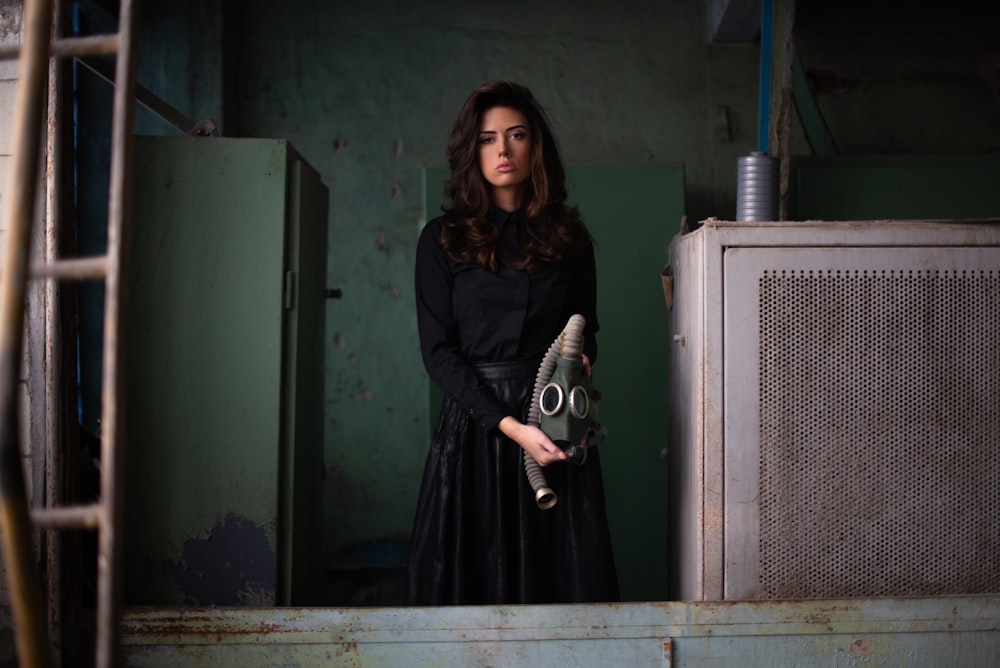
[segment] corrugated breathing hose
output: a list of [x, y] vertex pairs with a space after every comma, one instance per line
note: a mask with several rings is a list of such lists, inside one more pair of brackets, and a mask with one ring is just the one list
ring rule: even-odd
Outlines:
[[[551, 380], [558, 356], [575, 360], [582, 359], [583, 339], [583, 330], [587, 321], [582, 315], [573, 314], [560, 334], [553, 342], [543, 358], [536, 376], [531, 403], [528, 412], [527, 423], [540, 427], [540, 399], [542, 391]], [[540, 509], [549, 509], [556, 505], [558, 498], [555, 492], [549, 487], [541, 466], [528, 452], [524, 451], [523, 459], [526, 473], [535, 495], [535, 501]]]

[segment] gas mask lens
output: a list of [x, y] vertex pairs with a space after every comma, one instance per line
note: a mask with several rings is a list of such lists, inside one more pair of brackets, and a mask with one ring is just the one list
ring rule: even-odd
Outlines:
[[570, 390], [569, 401], [569, 405], [571, 413], [576, 419], [583, 419], [588, 416], [590, 407], [589, 396], [585, 388], [581, 386], [577, 385]]
[[558, 413], [562, 408], [564, 400], [564, 394], [561, 386], [555, 383], [550, 383], [543, 388], [539, 400], [539, 406], [542, 413], [547, 416], [552, 416]]

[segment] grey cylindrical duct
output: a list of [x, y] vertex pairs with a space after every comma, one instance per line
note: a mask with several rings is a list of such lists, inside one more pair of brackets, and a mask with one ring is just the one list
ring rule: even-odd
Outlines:
[[[557, 358], [578, 359], [582, 358], [583, 338], [583, 330], [587, 321], [582, 315], [573, 314], [561, 334], [551, 344], [540, 365], [535, 381], [531, 403], [529, 407], [527, 422], [536, 426], [540, 426], [540, 414], [539, 401], [541, 393], [552, 377]], [[542, 509], [549, 509], [557, 503], [558, 498], [556, 494], [548, 485], [541, 467], [535, 459], [525, 449], [523, 458], [525, 470], [535, 495], [536, 504]]]
[[737, 178], [737, 205], [736, 220], [750, 222], [777, 221], [779, 217], [780, 162], [778, 158], [769, 157], [767, 153], [754, 151], [750, 155], [738, 157]]

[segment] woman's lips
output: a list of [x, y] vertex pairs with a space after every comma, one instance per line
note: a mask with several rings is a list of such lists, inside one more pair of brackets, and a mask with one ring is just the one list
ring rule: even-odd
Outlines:
[[515, 166], [511, 163], [502, 163], [497, 166], [497, 171], [502, 173], [506, 173], [516, 170]]

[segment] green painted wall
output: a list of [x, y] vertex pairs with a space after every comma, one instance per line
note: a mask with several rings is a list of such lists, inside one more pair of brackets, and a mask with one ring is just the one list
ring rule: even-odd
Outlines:
[[793, 219], [845, 220], [906, 218], [919, 219], [1000, 218], [1000, 190], [996, 186], [1000, 181], [1000, 153], [976, 155], [836, 156], [795, 158], [791, 163], [789, 210]]
[[[398, 0], [205, 3], [196, 6], [189, 1], [146, 7], [139, 80], [197, 121], [211, 114], [222, 121], [227, 136], [287, 137], [319, 172], [331, 191], [327, 287], [343, 289], [343, 299], [327, 304], [325, 507], [316, 519], [329, 562], [351, 553], [399, 561], [400, 553], [378, 548], [405, 542], [428, 441], [427, 382], [419, 360], [412, 289], [413, 247], [424, 218], [424, 169], [442, 166], [450, 120], [469, 90], [486, 79], [503, 75], [529, 85], [548, 109], [569, 166], [683, 164], [685, 209], [691, 220], [735, 214], [735, 159], [756, 147], [758, 58], [757, 44], [710, 44], [707, 39], [708, 3], [635, 0], [613, 3], [511, 1], [500, 6], [432, 0], [417, 3]], [[996, 33], [976, 3], [870, 13], [865, 2], [854, 0], [821, 9], [799, 2], [796, 31], [811, 89], [840, 147], [864, 152], [978, 153], [1000, 125]], [[351, 592], [356, 602], [386, 602], [396, 593], [377, 579], [368, 592]], [[172, 133], [141, 112], [138, 127]], [[808, 151], [793, 121], [793, 153]], [[81, 133], [99, 132], [81, 118]], [[929, 39], [941, 49], [923, 49]]]
[[[701, 3], [638, 3], [600, 7], [574, 2], [508, 2], [500, 8], [469, 3], [306, 2], [290, 7], [251, 1], [235, 18], [239, 72], [237, 118], [228, 117], [230, 133], [288, 137], [323, 175], [331, 191], [329, 286], [343, 289], [343, 299], [330, 305], [328, 316], [327, 419], [325, 529], [329, 554], [374, 542], [407, 539], [428, 441], [428, 384], [419, 358], [412, 285], [415, 240], [423, 221], [423, 169], [442, 165], [450, 123], [465, 96], [482, 81], [502, 75], [530, 86], [550, 114], [568, 165], [639, 165], [681, 162], [686, 176], [688, 210], [697, 216], [726, 214], [735, 208], [735, 157], [753, 148], [758, 53], [755, 45], [709, 46], [705, 41], [705, 12]], [[646, 249], [653, 256], [652, 290], [658, 290], [656, 272], [666, 260], [666, 249], [659, 243]], [[732, 135], [719, 134], [720, 107], [727, 107]], [[681, 223], [675, 214], [664, 232], [667, 238]], [[648, 527], [657, 540], [663, 528]]]

